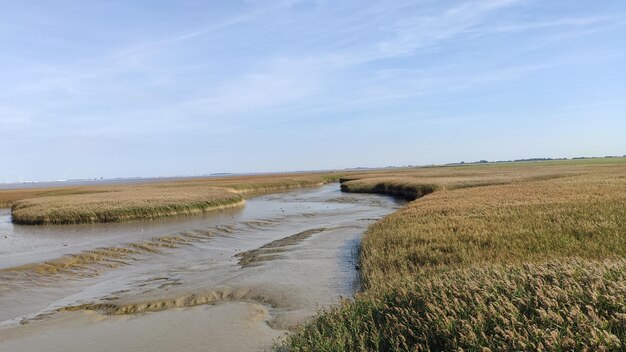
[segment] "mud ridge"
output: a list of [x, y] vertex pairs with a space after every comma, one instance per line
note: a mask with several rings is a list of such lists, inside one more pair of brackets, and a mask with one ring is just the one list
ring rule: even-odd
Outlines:
[[298, 244], [308, 238], [315, 234], [325, 231], [327, 228], [317, 228], [315, 229], [311, 229], [283, 238], [276, 240], [256, 249], [236, 254], [235, 257], [240, 257], [238, 264], [243, 268], [259, 265], [263, 262], [280, 258], [279, 254], [287, 250], [287, 247]]
[[284, 308], [292, 304], [289, 300], [282, 296], [278, 297], [274, 297], [270, 292], [260, 288], [222, 288], [205, 292], [201, 292], [185, 294], [177, 297], [149, 300], [140, 302], [120, 303], [111, 302], [89, 303], [64, 307], [57, 310], [59, 312], [82, 311], [95, 311], [104, 315], [130, 315], [151, 312], [156, 312], [170, 309], [195, 307], [201, 305], [217, 303], [221, 301], [230, 301], [253, 302], [270, 306], [273, 308]]
[[9, 282], [17, 280], [36, 281], [46, 278], [61, 277], [72, 277], [83, 278], [96, 276], [103, 271], [129, 265], [144, 258], [149, 255], [160, 254], [165, 254], [167, 249], [174, 249], [191, 245], [196, 242], [204, 242], [214, 235], [211, 230], [197, 230], [174, 235], [155, 237], [151, 239], [131, 243], [118, 247], [103, 247], [85, 251], [75, 254], [68, 254], [60, 258], [38, 263], [29, 264], [0, 269], [0, 280]]

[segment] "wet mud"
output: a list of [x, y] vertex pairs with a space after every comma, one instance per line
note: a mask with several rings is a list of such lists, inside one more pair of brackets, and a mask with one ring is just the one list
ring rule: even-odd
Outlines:
[[0, 209], [0, 351], [165, 351], [182, 348], [191, 351], [253, 351], [266, 349], [287, 332], [324, 307], [338, 303], [341, 298], [351, 298], [359, 286], [356, 268], [358, 241], [368, 225], [402, 206], [403, 202], [379, 195], [342, 194], [336, 184], [247, 199], [246, 208], [195, 217], [123, 224], [23, 227], [11, 224], [8, 212]]

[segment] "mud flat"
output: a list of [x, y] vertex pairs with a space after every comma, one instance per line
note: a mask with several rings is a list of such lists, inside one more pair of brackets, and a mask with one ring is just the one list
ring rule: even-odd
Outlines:
[[96, 351], [226, 351], [257, 350], [261, 346], [267, 345], [268, 340], [277, 339], [285, 332], [273, 329], [265, 323], [269, 317], [267, 309], [262, 305], [239, 302], [228, 302], [210, 306], [205, 306], [192, 309], [178, 309], [164, 312], [143, 314], [136, 316], [120, 316], [104, 318], [96, 314], [80, 313], [71, 313], [50, 319], [48, 322], [25, 328], [5, 330], [2, 345], [4, 351], [65, 351], [71, 350]]
[[250, 351], [263, 350], [320, 309], [352, 296], [360, 285], [355, 268], [359, 240], [368, 225], [399, 208], [403, 203], [386, 196], [363, 194], [342, 194], [335, 183], [323, 187], [249, 198], [244, 208], [186, 218], [124, 224], [105, 224], [31, 227], [11, 224], [8, 212], [0, 213], [0, 313], [0, 351], [167, 351], [175, 349], [189, 351]]

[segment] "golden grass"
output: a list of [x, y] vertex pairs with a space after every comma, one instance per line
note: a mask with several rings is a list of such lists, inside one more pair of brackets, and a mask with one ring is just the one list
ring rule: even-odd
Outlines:
[[389, 281], [390, 277], [405, 278], [414, 273], [444, 267], [464, 267], [470, 264], [483, 261], [508, 263], [564, 255], [591, 258], [601, 258], [626, 254], [626, 177], [626, 167], [612, 173], [575, 176], [545, 180], [440, 191], [418, 200], [372, 226], [363, 239], [362, 261], [366, 282], [374, 281], [373, 286], [379, 286]]
[[451, 350], [626, 350], [626, 164], [617, 159], [614, 163], [568, 163], [496, 165], [411, 170], [387, 174], [352, 175], [343, 182], [343, 190], [358, 192], [380, 192], [420, 198], [370, 227], [363, 238], [360, 258], [365, 292], [353, 302], [321, 315], [293, 335], [278, 349], [299, 350], [409, 350], [428, 351]]
[[420, 278], [411, 286], [403, 286], [358, 298], [319, 316], [314, 321], [288, 337], [287, 343], [276, 350], [305, 351], [622, 351], [626, 325], [626, 311], [624, 303], [626, 276], [626, 259], [595, 261], [573, 259], [567, 262], [552, 261], [536, 264], [501, 266], [497, 265], [479, 266], [455, 270]]
[[142, 219], [151, 219], [169, 216], [198, 214], [213, 210], [241, 205], [243, 201], [243, 195], [297, 187], [305, 187], [318, 186], [326, 182], [338, 180], [339, 174], [281, 174], [190, 179], [130, 185], [69, 187], [65, 188], [9, 190], [0, 191], [0, 203], [12, 206], [12, 219], [14, 223], [31, 225], [50, 224], [68, 224], [127, 221]]
[[243, 204], [243, 198], [237, 193], [221, 188], [203, 188], [192, 187], [188, 188], [164, 188], [156, 190], [152, 188], [144, 188], [93, 194], [85, 194], [45, 197], [24, 200], [16, 202], [12, 207], [12, 219], [14, 223], [34, 225], [49, 224], [69, 224], [126, 221], [140, 219], [151, 219], [176, 215], [190, 215]]
[[9, 208], [16, 202], [23, 199], [61, 195], [81, 194], [88, 193], [97, 193], [103, 191], [101, 190], [91, 189], [87, 187], [55, 187], [53, 188], [12, 189], [0, 190], [0, 208]]

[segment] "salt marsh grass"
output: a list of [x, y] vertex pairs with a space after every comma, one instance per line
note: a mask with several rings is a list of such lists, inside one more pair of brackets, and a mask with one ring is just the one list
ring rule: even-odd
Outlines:
[[0, 205], [11, 206], [13, 223], [32, 225], [53, 224], [68, 224], [114, 222], [159, 218], [169, 216], [198, 214], [213, 210], [242, 205], [244, 196], [256, 193], [300, 187], [311, 187], [338, 180], [340, 175], [330, 174], [282, 174], [191, 179], [119, 186], [89, 186], [43, 189], [0, 190]]
[[190, 215], [243, 204], [242, 196], [234, 192], [221, 188], [177, 188], [163, 189], [141, 188], [138, 189], [98, 193], [34, 198], [16, 202], [12, 208], [12, 219], [14, 223], [34, 225], [51, 224], [69, 224], [126, 221], [140, 219], [150, 219], [176, 215]]
[[360, 259], [364, 290], [356, 299], [319, 316], [290, 337], [279, 349], [317, 351], [373, 350], [378, 351], [414, 350], [419, 351], [540, 350], [555, 351], [578, 350], [626, 350], [626, 166], [621, 159], [613, 162], [541, 163], [422, 169], [402, 172], [355, 175], [343, 179], [343, 190], [355, 192], [382, 192], [418, 199], [368, 228], [362, 241]]
[[626, 259], [598, 260], [568, 259], [518, 265], [481, 265], [418, 277], [411, 285], [401, 285], [373, 294], [369, 294], [324, 313], [289, 337], [287, 344], [278, 349], [297, 351], [606, 351], [622, 351], [626, 325], [626, 311], [624, 307], [626, 275]]

